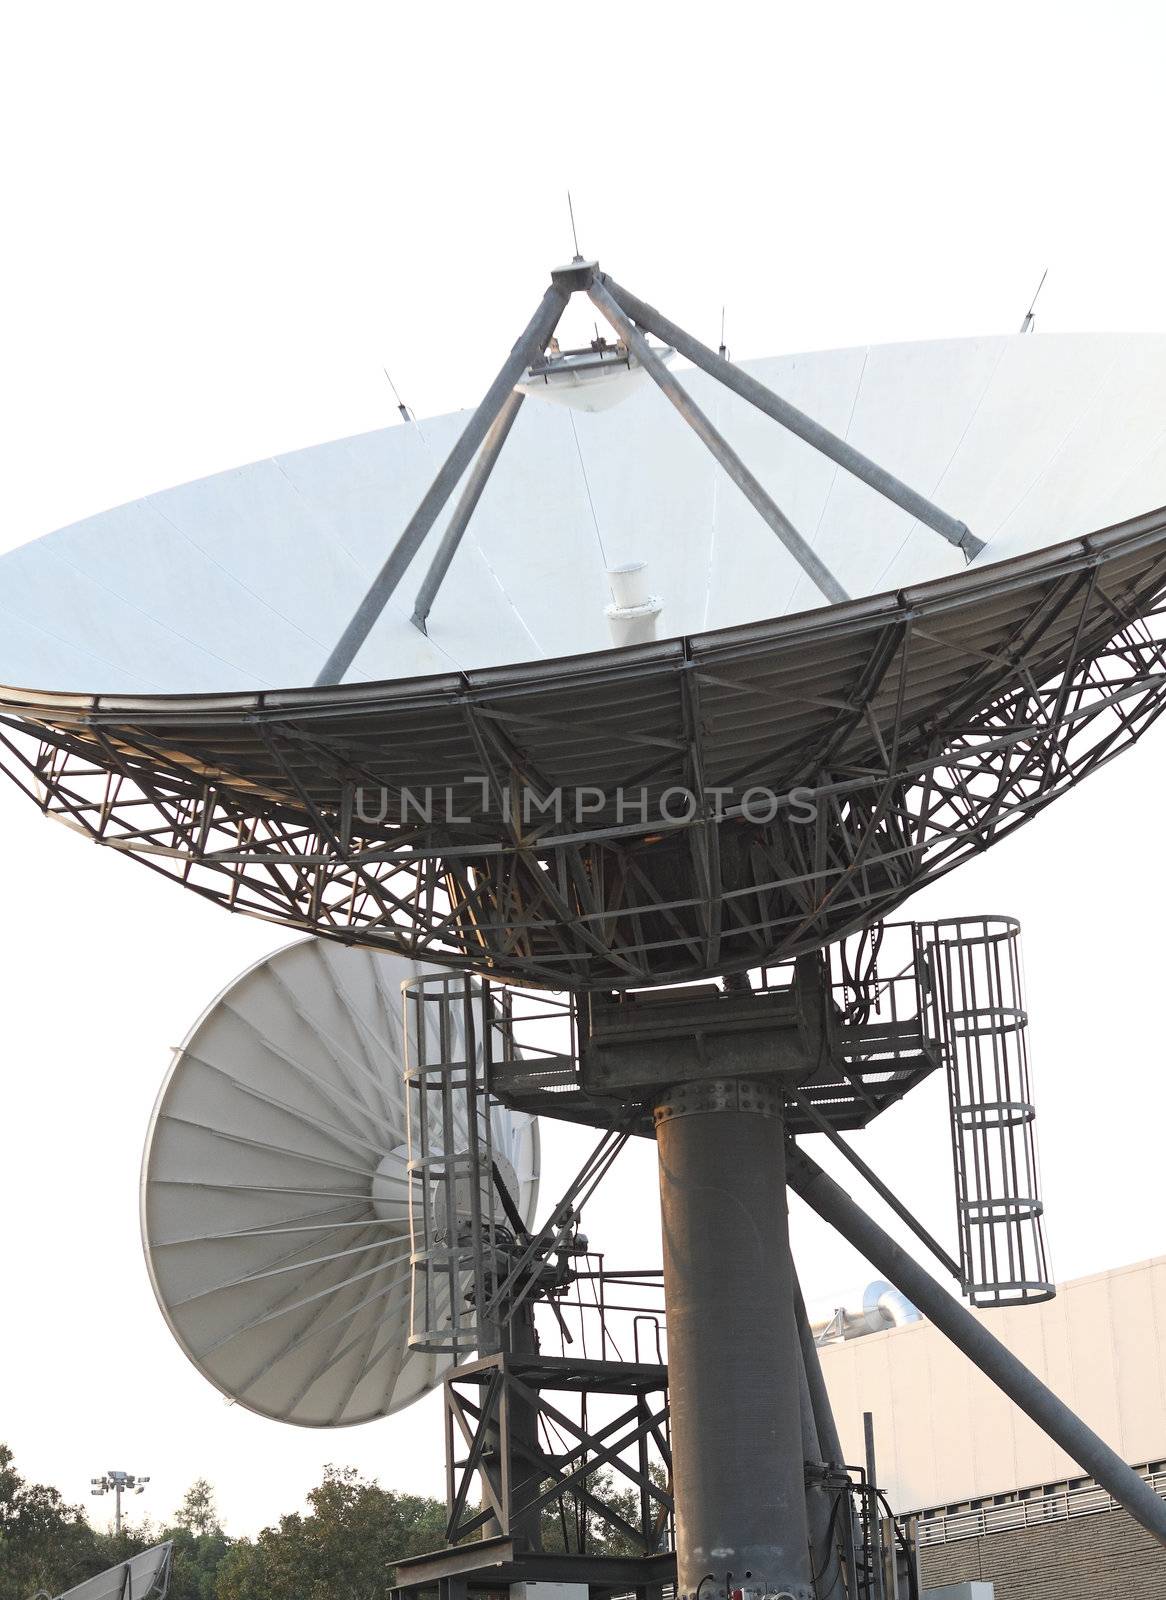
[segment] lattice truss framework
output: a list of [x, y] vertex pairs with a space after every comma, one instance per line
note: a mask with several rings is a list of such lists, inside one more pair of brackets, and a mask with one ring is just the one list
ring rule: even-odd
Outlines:
[[[588, 1524], [602, 1535], [618, 1535], [635, 1554], [651, 1555], [673, 1548], [670, 1422], [666, 1367], [605, 1361], [525, 1359], [496, 1354], [449, 1372], [444, 1385], [448, 1518], [445, 1540], [452, 1546], [482, 1535], [488, 1525], [507, 1538], [549, 1508], [558, 1512], [565, 1549], [586, 1552]], [[538, 1450], [524, 1444], [513, 1413], [524, 1408], [535, 1428]], [[629, 1489], [639, 1505], [635, 1523], [628, 1521]], [[509, 1452], [496, 1448], [500, 1437], [509, 1441]], [[485, 1460], [497, 1463], [491, 1473], [482, 1469]]]
[[[1166, 513], [1066, 547], [1058, 561], [1008, 563], [902, 594], [772, 625], [759, 645], [757, 628], [571, 662], [538, 680], [527, 669], [444, 681], [440, 709], [419, 729], [416, 696], [400, 711], [400, 685], [187, 701], [125, 701], [0, 697], [0, 764], [49, 814], [227, 906], [290, 926], [556, 988], [624, 987], [743, 970], [815, 948], [895, 909], [913, 890], [996, 842], [1141, 736], [1166, 704]], [[599, 773], [584, 824], [570, 813], [586, 774]], [[623, 812], [625, 794], [648, 796], [650, 824]], [[436, 784], [441, 798], [421, 817], [414, 784]], [[382, 797], [383, 815], [368, 823], [367, 785]], [[757, 821], [759, 785], [774, 813]], [[565, 818], [549, 806], [554, 793], [567, 797]]]

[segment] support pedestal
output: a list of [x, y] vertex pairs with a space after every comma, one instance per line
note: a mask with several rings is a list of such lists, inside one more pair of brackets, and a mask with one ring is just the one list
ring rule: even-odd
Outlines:
[[758, 1082], [707, 1081], [676, 1088], [656, 1107], [673, 1432], [678, 1598], [694, 1600], [703, 1580], [714, 1595], [738, 1588], [746, 1595], [814, 1600], [809, 1559], [799, 1378], [786, 1205], [784, 1137], [780, 1093]]

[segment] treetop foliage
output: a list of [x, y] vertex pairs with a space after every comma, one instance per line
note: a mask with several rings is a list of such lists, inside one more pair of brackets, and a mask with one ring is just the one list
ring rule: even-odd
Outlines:
[[392, 1583], [394, 1561], [441, 1546], [445, 1524], [445, 1508], [434, 1499], [386, 1490], [350, 1468], [328, 1466], [321, 1483], [308, 1494], [308, 1512], [287, 1514], [255, 1539], [230, 1539], [222, 1530], [211, 1483], [200, 1477], [191, 1484], [168, 1526], [124, 1526], [120, 1537], [93, 1529], [80, 1506], [69, 1506], [54, 1487], [27, 1482], [15, 1468], [12, 1451], [0, 1443], [0, 1600], [28, 1600], [40, 1590], [53, 1597], [159, 1542], [173, 1541], [170, 1600], [382, 1600]]
[[[253, 1539], [230, 1539], [221, 1526], [211, 1483], [200, 1477], [191, 1484], [167, 1526], [125, 1525], [120, 1536], [93, 1529], [80, 1506], [67, 1505], [55, 1487], [26, 1482], [14, 1467], [12, 1451], [0, 1443], [0, 1600], [29, 1600], [40, 1590], [52, 1597], [162, 1541], [173, 1541], [170, 1600], [387, 1600], [396, 1561], [442, 1547], [446, 1522], [445, 1507], [436, 1499], [384, 1489], [352, 1468], [330, 1465], [307, 1497], [308, 1510], [285, 1515]], [[542, 1538], [544, 1549], [620, 1553], [634, 1548], [615, 1527], [593, 1515], [598, 1496], [628, 1525], [639, 1521], [636, 1491], [616, 1484], [605, 1468], [587, 1477], [585, 1496], [568, 1491], [542, 1514]]]

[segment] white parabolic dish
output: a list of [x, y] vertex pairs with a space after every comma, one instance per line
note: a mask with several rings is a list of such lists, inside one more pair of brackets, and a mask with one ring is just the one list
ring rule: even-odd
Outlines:
[[168, 1590], [171, 1571], [172, 1542], [168, 1541], [143, 1551], [64, 1592], [56, 1600], [161, 1600]]
[[[277, 689], [311, 684], [467, 419], [463, 412], [293, 452], [156, 494], [49, 535], [0, 559], [0, 684], [33, 689], [135, 694]], [[661, 395], [648, 383], [611, 410], [590, 414], [529, 400], [520, 413], [430, 615], [428, 638], [408, 620], [451, 508], [438, 520], [348, 674], [349, 682], [447, 673], [608, 649], [609, 568], [641, 560], [662, 603], [658, 638], [689, 635], [818, 607], [822, 596]], [[740, 366], [958, 518], [988, 545], [977, 566], [1081, 536], [1166, 503], [1166, 335], [1027, 335], [850, 349], [745, 362]], [[963, 554], [700, 371], [676, 368], [684, 384], [853, 598], [964, 571]]]
[[[449, 1358], [408, 1349], [410, 1278], [402, 982], [431, 969], [395, 956], [307, 940], [275, 952], [240, 975], [200, 1019], [175, 1057], [153, 1113], [143, 1163], [141, 1202], [143, 1240], [155, 1294], [174, 1335], [195, 1366], [224, 1394], [264, 1416], [305, 1426], [334, 1427], [367, 1421], [403, 1408], [440, 1380]], [[531, 1224], [537, 1199], [539, 1144], [535, 1119], [499, 1108], [493, 1112], [492, 1138], [499, 1165], [514, 1178], [518, 1211]]]

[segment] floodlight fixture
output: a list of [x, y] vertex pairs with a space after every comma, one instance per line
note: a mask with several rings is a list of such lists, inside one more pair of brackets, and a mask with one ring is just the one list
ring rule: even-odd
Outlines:
[[99, 1497], [112, 1492], [115, 1498], [115, 1533], [120, 1535], [122, 1528], [122, 1497], [131, 1493], [140, 1494], [144, 1492], [144, 1487], [150, 1480], [148, 1475], [135, 1475], [120, 1469], [110, 1469], [103, 1477], [90, 1479], [91, 1483], [97, 1486], [91, 1489], [91, 1495]]

